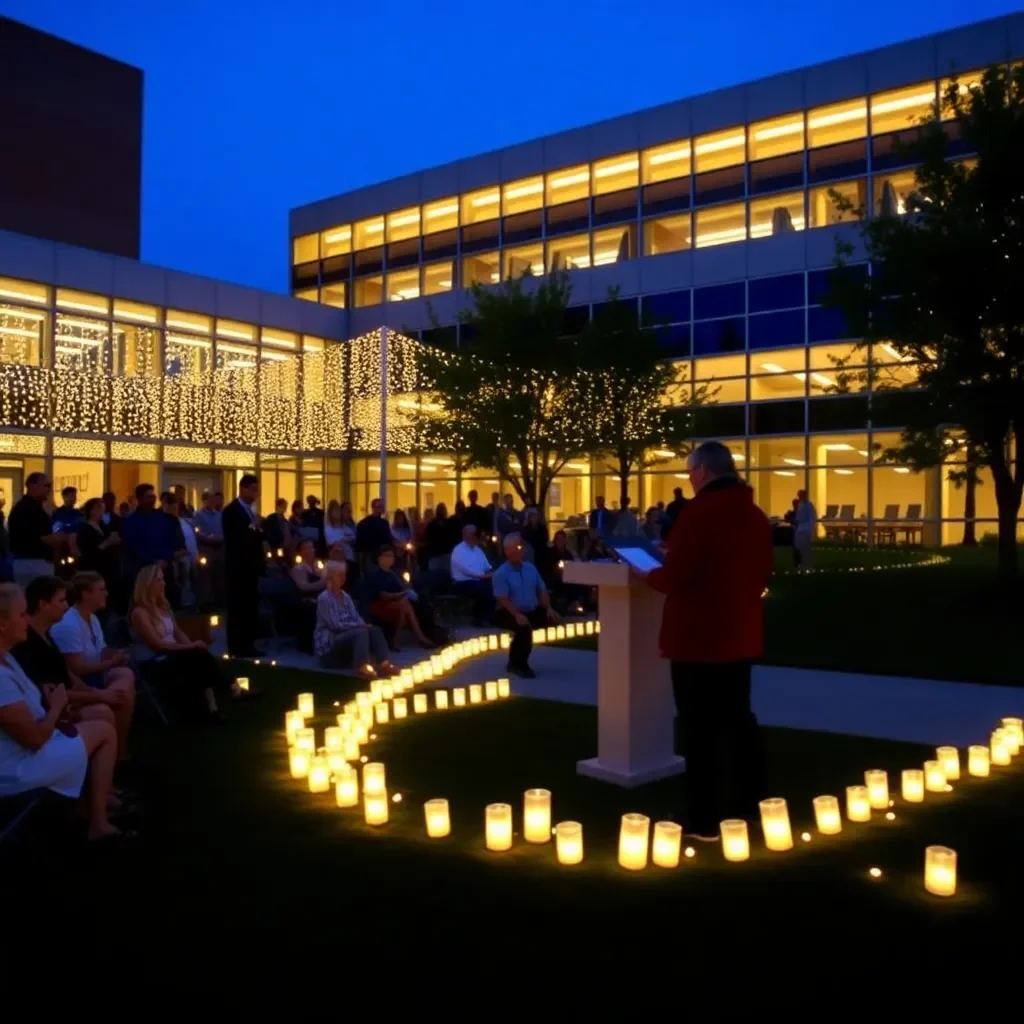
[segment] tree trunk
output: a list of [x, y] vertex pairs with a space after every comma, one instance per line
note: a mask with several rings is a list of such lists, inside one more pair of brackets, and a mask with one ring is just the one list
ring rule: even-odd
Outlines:
[[976, 505], [977, 471], [972, 447], [967, 449], [967, 475], [965, 483], [965, 502], [964, 511], [965, 521], [962, 542], [962, 546], [976, 546], [977, 542], [976, 533]]
[[998, 567], [1000, 575], [1007, 578], [1016, 577], [1018, 570], [1018, 551], [1016, 531], [1018, 514], [1021, 500], [1021, 488], [1013, 480], [1007, 468], [1003, 465], [1002, 472], [995, 473], [995, 489], [998, 512]]
[[620, 456], [618, 460], [618, 465], [620, 481], [620, 496], [619, 505], [620, 509], [626, 508], [626, 502], [629, 496], [629, 482], [631, 467], [630, 461], [624, 457]]

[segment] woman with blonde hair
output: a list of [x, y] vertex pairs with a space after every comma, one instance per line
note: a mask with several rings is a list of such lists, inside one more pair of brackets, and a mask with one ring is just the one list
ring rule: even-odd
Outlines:
[[[217, 702], [217, 694], [226, 692], [227, 686], [219, 664], [203, 641], [191, 640], [178, 626], [166, 596], [164, 573], [158, 565], [148, 565], [140, 570], [135, 581], [131, 619], [132, 628], [141, 645], [140, 660], [150, 660], [156, 674], [172, 691], [194, 701], [201, 696], [210, 720], [219, 721], [226, 720]], [[238, 684], [232, 680], [231, 689], [236, 697], [242, 694]]]

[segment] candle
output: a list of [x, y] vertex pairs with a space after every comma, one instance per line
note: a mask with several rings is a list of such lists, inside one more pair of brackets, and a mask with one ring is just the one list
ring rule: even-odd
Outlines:
[[343, 750], [343, 755], [346, 761], [354, 761], [359, 759], [360, 755], [360, 744], [357, 738], [353, 735], [348, 735], [345, 739]]
[[390, 701], [394, 695], [394, 686], [390, 681], [386, 681], [381, 684], [381, 701]]
[[360, 744], [366, 743], [368, 739], [369, 725], [361, 718], [354, 722], [349, 734], [350, 737]]
[[449, 705], [448, 691], [439, 689], [435, 691], [435, 707], [439, 710], [447, 709]]
[[512, 842], [512, 806], [506, 803], [496, 803], [487, 805], [485, 812], [485, 840], [487, 849], [493, 851], [505, 851], [511, 848]]
[[450, 819], [448, 801], [442, 798], [435, 798], [425, 802], [424, 806], [427, 836], [431, 838], [442, 838], [450, 835]]
[[871, 808], [866, 785], [846, 786], [846, 796], [847, 816], [850, 821], [857, 822], [866, 822], [870, 820], [871, 814]]
[[358, 705], [355, 700], [345, 703], [343, 709], [343, 713], [350, 716], [354, 719], [358, 714]]
[[431, 662], [423, 662], [423, 676], [425, 681], [431, 681], [434, 676], [434, 671]]
[[236, 682], [239, 687], [240, 691], [248, 693], [250, 690], [250, 681], [248, 677], [237, 677]]
[[970, 775], [978, 777], [988, 777], [990, 773], [990, 751], [988, 746], [973, 745], [968, 748], [968, 771]]
[[364, 791], [364, 816], [367, 824], [373, 826], [379, 826], [387, 823], [389, 817], [388, 800], [386, 794], [379, 796], [368, 795]]
[[403, 687], [408, 687], [414, 682], [412, 670], [410, 669], [402, 669], [399, 677]]
[[466, 702], [466, 692], [465, 688], [455, 688], [452, 692], [452, 701], [454, 706], [459, 707], [465, 706]]
[[555, 827], [556, 851], [558, 863], [565, 865], [577, 865], [583, 860], [583, 831], [581, 823], [573, 821], [559, 822]]
[[219, 615], [214, 614], [210, 616], [209, 625], [213, 628], [217, 628], [220, 624]]
[[496, 651], [498, 648], [498, 636], [495, 634], [491, 634], [488, 638], [488, 651]]
[[348, 765], [343, 749], [328, 749], [326, 754], [330, 773], [335, 775]]
[[990, 764], [998, 766], [1004, 766], [1011, 764], [1011, 757], [1009, 745], [1007, 741], [1006, 733], [1003, 728], [997, 728], [991, 733], [990, 742]]
[[820, 833], [827, 835], [832, 835], [840, 833], [842, 829], [841, 818], [838, 798], [830, 795], [823, 795], [813, 798], [813, 804], [817, 828]]
[[470, 642], [470, 654], [473, 656], [479, 655], [482, 651], [482, 641], [478, 638], [473, 638]]
[[759, 802], [763, 832], [766, 846], [771, 851], [785, 851], [792, 848], [793, 843], [787, 805], [784, 798], [769, 798]]
[[310, 762], [308, 777], [308, 785], [310, 793], [320, 793], [329, 791], [330, 781], [330, 771], [326, 755], [315, 755]]
[[358, 774], [355, 768], [347, 764], [335, 773], [335, 789], [337, 806], [341, 808], [349, 808], [357, 806], [359, 797], [359, 789]]
[[382, 702], [375, 706], [375, 716], [377, 724], [384, 724], [389, 721], [390, 711], [390, 707], [388, 703]]
[[306, 778], [309, 772], [311, 755], [309, 751], [305, 749], [294, 746], [289, 750], [289, 765], [291, 777], [294, 779]]
[[442, 658], [442, 662], [443, 670], [450, 671], [454, 663], [454, 659], [451, 651], [446, 649], [443, 653]]
[[297, 730], [295, 734], [295, 746], [308, 752], [312, 755], [315, 749], [315, 732], [313, 728], [309, 727], [304, 727]]
[[380, 762], [369, 762], [363, 766], [363, 793], [370, 796], [386, 796], [386, 778], [385, 765]]
[[868, 792], [868, 797], [871, 808], [882, 810], [887, 809], [889, 805], [889, 796], [887, 771], [876, 769], [865, 771], [865, 782]]
[[393, 713], [396, 720], [406, 718], [408, 713], [408, 705], [406, 697], [396, 697], [393, 701]]
[[482, 702], [483, 689], [480, 684], [471, 684], [469, 688], [469, 699], [471, 704], [478, 704]]
[[298, 730], [304, 728], [304, 720], [301, 714], [296, 710], [286, 712], [285, 719], [285, 727], [287, 739], [289, 746], [294, 745]]
[[935, 760], [924, 761], [925, 787], [928, 792], [945, 792], [947, 784], [945, 775], [939, 762]]
[[507, 650], [510, 648], [511, 638], [510, 634], [502, 634], [500, 638], [500, 648], [503, 650]]
[[497, 690], [499, 698], [506, 698], [510, 696], [510, 680], [507, 678], [501, 678], [497, 680]]
[[1004, 736], [1004, 740], [1008, 748], [1011, 757], [1015, 756], [1019, 753], [1021, 744], [1016, 728], [1013, 726], [1006, 726], [1001, 726]]
[[648, 855], [650, 820], [647, 816], [636, 813], [627, 813], [622, 816], [620, 828], [618, 859], [620, 866], [629, 870], [641, 870], [646, 867]]
[[665, 868], [674, 868], [678, 866], [680, 858], [682, 831], [682, 826], [677, 823], [669, 821], [659, 821], [654, 824], [651, 854], [652, 862], [657, 866]]
[[933, 895], [947, 897], [955, 895], [957, 882], [957, 856], [956, 851], [944, 846], [933, 845], [926, 848], [925, 855], [925, 867], [924, 882], [926, 890]]
[[498, 699], [498, 685], [496, 681], [489, 681], [484, 684], [485, 699], [489, 701]]
[[589, 636], [594, 634], [594, 622], [590, 620], [585, 623], [585, 634]]
[[1012, 733], [1015, 739], [1018, 749], [1024, 744], [1024, 719], [1017, 717], [1003, 717], [1000, 724], [1008, 733]]
[[334, 726], [325, 728], [324, 739], [324, 743], [327, 751], [343, 749], [345, 732], [341, 726]]
[[555, 636], [557, 640], [564, 640], [566, 637], [566, 630], [564, 625], [558, 625], [555, 629]]
[[313, 717], [315, 713], [314, 708], [314, 695], [311, 693], [300, 693], [298, 696], [298, 709], [305, 719]]
[[533, 642], [535, 645], [544, 643], [545, 641], [546, 634], [544, 629], [537, 629], [533, 631]]
[[382, 698], [383, 680], [376, 679], [371, 681], [370, 687], [371, 699], [374, 704], [378, 703]]
[[960, 777], [960, 761], [958, 748], [954, 746], [942, 746], [937, 748], [936, 753], [936, 757], [939, 762], [945, 776], [946, 780], [958, 780]]
[[413, 667], [412, 672], [414, 684], [419, 684], [423, 682], [425, 678], [422, 665], [418, 664]]
[[546, 640], [549, 642], [553, 642], [557, 636], [557, 632], [555, 626], [549, 626], [546, 630]]
[[749, 842], [747, 824], [744, 819], [725, 819], [720, 824], [720, 830], [723, 853], [726, 860], [732, 862], [739, 862], [746, 861], [749, 857]]
[[601, 630], [601, 625], [600, 620], [596, 620], [594, 624], [594, 630], [595, 634], [600, 634]]
[[920, 769], [904, 769], [901, 775], [901, 790], [903, 799], [910, 803], [919, 803], [924, 801], [924, 771]]
[[539, 788], [525, 790], [524, 797], [524, 838], [531, 843], [545, 843], [549, 841], [551, 836], [551, 795], [550, 790]]

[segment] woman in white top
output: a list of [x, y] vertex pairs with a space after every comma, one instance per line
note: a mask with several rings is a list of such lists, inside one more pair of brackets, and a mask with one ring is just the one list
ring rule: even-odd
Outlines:
[[328, 505], [325, 516], [324, 529], [324, 537], [329, 559], [343, 553], [345, 562], [354, 562], [354, 546], [356, 535], [356, 527], [349, 502], [340, 503], [333, 499]]
[[111, 800], [113, 774], [117, 756], [117, 738], [113, 727], [108, 721], [90, 720], [71, 725], [67, 716], [67, 695], [64, 686], [47, 687], [45, 697], [23, 672], [9, 652], [12, 647], [26, 639], [28, 626], [26, 602], [17, 584], [1, 584], [0, 589], [0, 796], [8, 796], [44, 788], [66, 797], [77, 798], [88, 779], [88, 839], [99, 840], [126, 835], [109, 822], [108, 804]]

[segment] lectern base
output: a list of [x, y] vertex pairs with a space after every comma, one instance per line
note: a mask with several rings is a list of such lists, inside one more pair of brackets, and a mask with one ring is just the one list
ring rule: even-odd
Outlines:
[[625, 788], [632, 788], [685, 772], [685, 758], [672, 756], [670, 760], [659, 765], [634, 772], [623, 772], [611, 767], [597, 758], [577, 761], [577, 770], [579, 774], [615, 784]]

